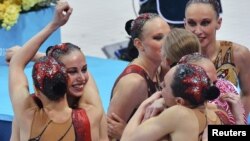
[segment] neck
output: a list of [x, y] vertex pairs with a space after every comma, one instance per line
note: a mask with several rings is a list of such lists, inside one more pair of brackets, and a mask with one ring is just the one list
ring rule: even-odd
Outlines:
[[214, 61], [218, 53], [219, 49], [219, 41], [218, 43], [215, 39], [214, 42], [210, 43], [207, 47], [202, 47], [201, 53], [207, 57], [212, 61]]
[[145, 58], [139, 57], [133, 61], [133, 65], [134, 64], [141, 66], [147, 73], [151, 79], [151, 80], [155, 80], [153, 79], [156, 78], [157, 72], [160, 65], [160, 62], [159, 64], [151, 61]]
[[49, 101], [43, 102], [44, 107], [44, 111], [45, 111], [49, 118], [50, 119], [55, 122], [60, 123], [64, 122], [70, 118], [71, 117], [72, 109], [70, 108], [69, 107], [65, 97], [60, 100], [55, 102], [56, 101]]

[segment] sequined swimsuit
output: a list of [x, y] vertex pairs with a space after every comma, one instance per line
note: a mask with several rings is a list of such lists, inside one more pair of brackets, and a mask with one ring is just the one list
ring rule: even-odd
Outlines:
[[222, 78], [228, 80], [234, 84], [237, 87], [239, 83], [238, 80], [238, 75], [239, 71], [236, 67], [234, 62], [233, 49], [233, 43], [228, 41], [221, 41], [220, 44], [220, 49], [218, 54], [214, 62], [214, 64], [216, 68], [217, 72], [217, 76], [220, 78]]

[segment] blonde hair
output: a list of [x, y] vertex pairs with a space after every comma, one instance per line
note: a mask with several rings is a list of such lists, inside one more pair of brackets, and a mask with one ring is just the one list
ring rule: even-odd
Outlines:
[[182, 57], [188, 54], [194, 53], [196, 52], [200, 52], [201, 46], [200, 48], [200, 43], [197, 37], [192, 33], [184, 29], [178, 28], [173, 28], [170, 33], [169, 32], [165, 38], [162, 49], [162, 54], [164, 58], [164, 59], [168, 59], [173, 63], [174, 63], [178, 62], [181, 58]]

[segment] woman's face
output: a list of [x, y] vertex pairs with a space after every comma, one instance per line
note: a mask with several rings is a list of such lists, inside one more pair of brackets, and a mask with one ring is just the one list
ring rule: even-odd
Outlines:
[[193, 63], [203, 68], [206, 72], [206, 73], [212, 82], [216, 81], [217, 79], [217, 74], [216, 69], [213, 63], [212, 62], [212, 61], [206, 59], [205, 61], [204, 59], [199, 61], [195, 63]]
[[76, 97], [79, 97], [83, 95], [83, 93], [84, 87], [88, 80], [89, 76], [88, 77], [87, 66], [86, 61], [84, 56], [81, 51], [75, 50], [70, 53], [60, 58], [60, 61], [65, 64], [67, 73], [69, 78], [68, 79], [68, 93]]
[[172, 92], [171, 86], [172, 80], [173, 82], [173, 77], [176, 67], [174, 67], [170, 69], [167, 73], [164, 78], [164, 81], [162, 91], [162, 96], [165, 100], [165, 102], [167, 106], [168, 107], [172, 107], [170, 106], [176, 105], [175, 97], [174, 96]]
[[168, 24], [162, 19], [157, 17], [146, 23], [143, 28], [142, 37], [141, 41], [145, 55], [152, 60], [154, 60], [158, 62], [161, 61], [161, 48], [163, 43], [163, 39], [166, 34], [170, 32], [170, 28]]
[[212, 6], [208, 4], [196, 3], [188, 6], [185, 13], [185, 28], [190, 31], [194, 33], [198, 38], [201, 44], [201, 47], [204, 48], [208, 47], [210, 43], [215, 43], [216, 39], [216, 30], [220, 28], [221, 22], [221, 18], [217, 18], [215, 10], [212, 7]]

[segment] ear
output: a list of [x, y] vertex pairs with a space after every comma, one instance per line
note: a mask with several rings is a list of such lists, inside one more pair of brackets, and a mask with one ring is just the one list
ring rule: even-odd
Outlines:
[[185, 104], [185, 100], [184, 99], [180, 97], [176, 97], [175, 100], [178, 105], [184, 105]]
[[141, 40], [139, 38], [135, 38], [133, 42], [135, 47], [136, 47], [138, 51], [140, 51], [138, 50], [144, 51], [144, 47]]
[[217, 21], [216, 31], [217, 30], [219, 30], [221, 26], [222, 22], [222, 18], [220, 16]]
[[183, 20], [184, 24], [184, 28], [186, 28], [186, 19], [184, 18]]
[[169, 67], [172, 63], [172, 61], [170, 59], [166, 58], [167, 67], [168, 65]]

